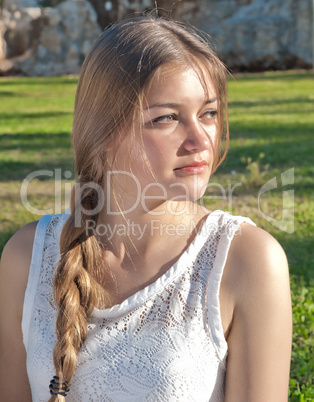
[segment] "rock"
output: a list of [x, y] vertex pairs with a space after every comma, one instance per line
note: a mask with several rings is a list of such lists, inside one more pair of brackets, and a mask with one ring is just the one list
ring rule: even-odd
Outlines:
[[193, 22], [216, 39], [215, 43], [222, 58], [234, 70], [260, 71], [268, 69], [283, 69], [299, 67], [309, 68], [311, 64], [311, 24], [311, 0], [285, 0], [284, 7], [281, 0], [247, 0], [246, 2], [222, 0], [214, 3], [210, 0], [202, 0], [206, 11], [195, 16]]
[[44, 9], [43, 10], [43, 16], [47, 17], [47, 20], [50, 27], [56, 27], [61, 21], [61, 16], [58, 9], [52, 8], [46, 8]]
[[[210, 35], [214, 46], [228, 66], [235, 71], [259, 71], [267, 69], [311, 68], [312, 56], [311, 43], [312, 39], [311, 4], [313, 0], [285, 0], [284, 5], [281, 0], [183, 0], [177, 1], [157, 0], [159, 14], [169, 14], [175, 19], [183, 19], [196, 26]], [[2, 71], [17, 71], [26, 75], [49, 75], [78, 73], [82, 62], [92, 44], [101, 32], [98, 22], [104, 27], [118, 19], [145, 12], [149, 9], [155, 9], [155, 0], [68, 0], [64, 1], [54, 0], [5, 0], [5, 5], [0, 22], [0, 60], [9, 59]], [[50, 2], [55, 7], [38, 7], [38, 5]]]
[[4, 76], [11, 75], [13, 72], [13, 62], [8, 60], [1, 60], [0, 63], [0, 76]]
[[[56, 27], [51, 28], [48, 24], [41, 32], [40, 45], [46, 49], [47, 54], [55, 55], [59, 55], [61, 56], [62, 49], [61, 44], [62, 46], [62, 39], [61, 34], [58, 29], [54, 28]], [[37, 54], [38, 56], [38, 51]]]
[[84, 0], [67, 0], [52, 8], [29, 7], [18, 9], [14, 7], [9, 10], [5, 10], [5, 17], [1, 23], [0, 28], [1, 36], [4, 40], [0, 41], [0, 57], [2, 52], [2, 58], [6, 57], [12, 65], [11, 69], [25, 75], [51, 75], [74, 74], [79, 73], [81, 64], [91, 45], [101, 32], [97, 24], [95, 12], [90, 3]]

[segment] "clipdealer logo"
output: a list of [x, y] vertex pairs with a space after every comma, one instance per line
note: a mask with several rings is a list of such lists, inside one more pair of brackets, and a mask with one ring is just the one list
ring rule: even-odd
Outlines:
[[[106, 198], [110, 200], [110, 189], [105, 190], [95, 183], [91, 182], [83, 185], [69, 181], [74, 176], [72, 172], [66, 170], [62, 175], [62, 170], [58, 168], [53, 170], [38, 170], [31, 173], [23, 180], [20, 192], [21, 200], [26, 210], [36, 215], [55, 214], [61, 213], [69, 207], [71, 191], [75, 188], [75, 196], [79, 199], [82, 192], [85, 188], [90, 187], [94, 188], [98, 192], [99, 203], [93, 211], [87, 210], [83, 207], [77, 212], [76, 223], [79, 227], [81, 218], [81, 214], [91, 215], [103, 208], [106, 203], [107, 213], [113, 215], [121, 212], [110, 210], [110, 201], [105, 203]], [[294, 183], [294, 167], [281, 173], [280, 178], [274, 177], [266, 182], [260, 189], [257, 196], [257, 204], [259, 213], [268, 223], [289, 234], [294, 233], [295, 228], [294, 209], [294, 191], [291, 187]], [[30, 185], [33, 179], [38, 179], [44, 176], [54, 180], [54, 207], [47, 209], [40, 209], [31, 205], [28, 197]], [[135, 182], [137, 190], [137, 195], [135, 203], [123, 213], [129, 213], [138, 206], [140, 202], [144, 209], [154, 215], [161, 215], [160, 212], [149, 211], [146, 207], [146, 203], [150, 198], [148, 192], [151, 187], [158, 187], [161, 191], [162, 195], [159, 199], [167, 197], [167, 192], [162, 184], [153, 182], [141, 189], [139, 180], [128, 172], [118, 171], [113, 172], [109, 171], [107, 175], [118, 174], [126, 174]], [[282, 189], [282, 204], [280, 208], [281, 215], [278, 219], [268, 214], [262, 207], [265, 194]], [[211, 182], [207, 184], [207, 188], [216, 187], [222, 192], [220, 196], [212, 196], [204, 195], [199, 204], [206, 207], [206, 201], [210, 202], [210, 199], [220, 198], [224, 200], [228, 200], [229, 212], [232, 208], [232, 202], [233, 192], [235, 188], [242, 186], [240, 182], [225, 189], [218, 183], [213, 183]], [[171, 186], [180, 186], [182, 191], [181, 200], [189, 199], [189, 193], [187, 188], [185, 188], [183, 183], [175, 183]], [[181, 215], [186, 211], [181, 209], [180, 213], [169, 208], [168, 212], [174, 215]]]
[[286, 187], [294, 184], [294, 168], [290, 168], [292, 169], [287, 170], [281, 174], [282, 198], [281, 219], [276, 219], [268, 215], [262, 210], [261, 205], [261, 197], [266, 193], [279, 188], [277, 177], [274, 177], [268, 181], [263, 185], [259, 191], [258, 196], [258, 209], [260, 214], [263, 218], [274, 226], [283, 231], [290, 234], [294, 232], [295, 228], [294, 215], [294, 189], [285, 189]]

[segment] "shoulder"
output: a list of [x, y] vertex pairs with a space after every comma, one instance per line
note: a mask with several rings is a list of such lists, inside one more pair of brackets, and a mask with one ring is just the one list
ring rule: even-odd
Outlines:
[[290, 285], [287, 258], [280, 244], [267, 232], [250, 224], [244, 223], [235, 235], [231, 243], [221, 285], [221, 293], [222, 317], [225, 322], [224, 328], [234, 326], [236, 320], [244, 327], [254, 325], [257, 329], [266, 318], [267, 324], [277, 324], [284, 318], [289, 328], [291, 315]]
[[24, 260], [31, 258], [32, 250], [33, 243], [38, 222], [39, 221], [35, 221], [27, 224], [17, 231], [9, 240], [6, 244], [3, 251], [1, 259], [2, 264], [8, 260], [13, 260], [21, 258]]
[[32, 222], [24, 226], [13, 235], [6, 244], [2, 253], [0, 265], [0, 293], [2, 296], [3, 300], [1, 304], [9, 306], [14, 309], [20, 319], [22, 316], [22, 311], [25, 291], [27, 283], [32, 254], [33, 244], [37, 225], [38, 221]]
[[243, 223], [235, 234], [231, 243], [222, 279], [220, 297], [223, 326], [226, 334], [229, 332], [232, 320], [236, 317], [253, 321], [257, 318], [256, 313], [261, 309], [271, 315], [275, 313], [274, 306], [278, 306], [278, 313], [280, 316], [280, 307], [289, 313], [291, 305], [290, 296], [290, 286], [288, 265], [286, 256], [281, 246], [274, 237], [264, 230], [247, 223]]
[[38, 221], [34, 221], [29, 223], [28, 223], [19, 229], [8, 241], [5, 246], [4, 251], [4, 252], [10, 250], [15, 247], [20, 245], [23, 249], [28, 243], [32, 243], [34, 238], [36, 229], [38, 224]]
[[258, 285], [258, 280], [263, 280], [263, 282], [277, 278], [288, 277], [288, 265], [286, 256], [281, 246], [276, 239], [264, 230], [246, 223], [240, 225], [239, 229], [236, 233], [231, 243], [226, 267], [227, 269], [227, 274], [231, 275], [233, 279], [234, 285], [241, 287], [243, 282], [246, 285]]

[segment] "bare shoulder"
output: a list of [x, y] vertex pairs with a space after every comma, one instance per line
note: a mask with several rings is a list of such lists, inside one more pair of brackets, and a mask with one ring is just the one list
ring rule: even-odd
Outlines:
[[254, 302], [261, 304], [262, 299], [268, 300], [270, 304], [276, 296], [285, 288], [286, 298], [290, 303], [289, 270], [286, 256], [281, 246], [276, 239], [264, 230], [247, 223], [245, 223], [240, 226], [231, 243], [221, 285], [221, 294], [220, 298], [222, 311], [223, 326], [226, 334], [228, 332], [236, 308], [241, 306], [241, 309], [247, 309], [254, 308]]
[[1, 259], [2, 265], [9, 260], [23, 257], [24, 261], [27, 257], [31, 258], [33, 244], [35, 233], [37, 227], [38, 221], [28, 223], [21, 228], [9, 239], [4, 248], [2, 254]]
[[[15, 243], [13, 242], [24, 243], [24, 245], [27, 241], [27, 236], [28, 238], [30, 236], [34, 238], [35, 232], [37, 227], [38, 221], [34, 221], [26, 224], [17, 231], [8, 241], [5, 247], [9, 246], [10, 245]], [[30, 239], [32, 243], [32, 241], [34, 239]]]
[[228, 259], [227, 267], [228, 271], [227, 274], [231, 275], [233, 284], [239, 289], [245, 287], [246, 293], [248, 290], [247, 286], [251, 286], [255, 288], [260, 285], [264, 285], [268, 282], [272, 282], [278, 280], [288, 279], [289, 275], [287, 259], [283, 249], [276, 239], [264, 230], [244, 222], [240, 227], [231, 244]]
[[32, 251], [36, 228], [38, 221], [26, 224], [11, 237], [5, 246], [2, 253], [0, 265], [0, 293], [3, 297], [3, 304], [9, 304], [16, 309], [16, 313], [21, 317], [24, 297], [32, 255]]
[[260, 306], [268, 304], [269, 305], [278, 303], [278, 299], [285, 299], [287, 306], [290, 302], [290, 287], [288, 263], [285, 252], [276, 239], [263, 229], [244, 223], [240, 227], [231, 244], [226, 265], [222, 283], [223, 291], [228, 294], [229, 305], [227, 307], [229, 310], [229, 316], [233, 315], [233, 311], [237, 308], [243, 311], [249, 311], [255, 308], [257, 304]]

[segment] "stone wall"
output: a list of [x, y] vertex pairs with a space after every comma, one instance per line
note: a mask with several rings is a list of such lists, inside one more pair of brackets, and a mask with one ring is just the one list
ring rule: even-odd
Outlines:
[[[256, 70], [300, 68], [310, 68], [312, 61], [312, 0], [202, 0], [202, 10], [193, 21], [199, 28], [206, 31], [214, 38], [218, 49], [227, 65], [236, 70]], [[210, 6], [215, 3], [215, 7]]]
[[[310, 68], [312, 59], [311, 48], [312, 11], [311, 6], [312, 0], [237, 0], [157, 0], [159, 14], [171, 14], [172, 18], [188, 21], [210, 35], [214, 46], [227, 65], [234, 71], [259, 71], [269, 69]], [[44, 75], [77, 74], [84, 58], [93, 41], [108, 24], [131, 15], [138, 15], [153, 9], [156, 5], [154, 0], [32, 0], [5, 0], [5, 6], [0, 19], [0, 73], [18, 73], [26, 75]], [[49, 1], [55, 7], [42, 7]]]
[[15, 4], [8, 9], [3, 10], [0, 27], [0, 31], [4, 32], [2, 46], [0, 41], [0, 48], [5, 49], [6, 60], [0, 64], [0, 75], [2, 66], [3, 73], [18, 73], [32, 76], [45, 75], [78, 74], [83, 60], [92, 44], [101, 31], [97, 23], [97, 14], [89, 2], [82, 0], [67, 0], [52, 8], [48, 7], [43, 8], [37, 7], [24, 7], [18, 8]]

